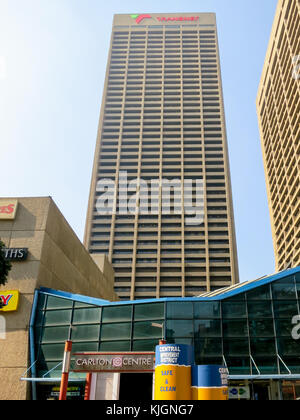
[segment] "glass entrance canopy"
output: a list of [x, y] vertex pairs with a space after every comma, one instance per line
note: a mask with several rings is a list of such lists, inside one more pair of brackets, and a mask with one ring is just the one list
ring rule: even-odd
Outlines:
[[64, 344], [70, 333], [73, 344], [73, 352], [124, 351], [153, 351], [159, 340], [164, 336], [168, 343], [191, 344], [195, 347], [195, 364], [227, 364], [231, 378], [300, 378], [300, 326], [300, 283], [300, 267], [277, 274], [210, 293], [194, 298], [172, 298], [123, 302], [110, 302], [43, 288], [36, 291], [33, 308], [30, 333], [32, 373], [35, 378], [59, 378], [61, 371], [60, 364], [63, 358]]

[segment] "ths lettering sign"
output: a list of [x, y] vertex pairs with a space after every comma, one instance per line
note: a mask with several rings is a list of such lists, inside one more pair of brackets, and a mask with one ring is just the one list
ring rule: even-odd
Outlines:
[[16, 215], [17, 208], [18, 202], [15, 200], [0, 200], [0, 220], [14, 220]]
[[78, 353], [74, 354], [75, 358], [75, 364], [74, 371], [77, 372], [154, 372], [154, 352], [140, 352], [142, 353], [131, 352], [115, 353], [117, 352], [107, 353], [103, 353]]
[[11, 261], [23, 261], [27, 260], [28, 256], [28, 249], [26, 248], [6, 248], [2, 250], [5, 259]]

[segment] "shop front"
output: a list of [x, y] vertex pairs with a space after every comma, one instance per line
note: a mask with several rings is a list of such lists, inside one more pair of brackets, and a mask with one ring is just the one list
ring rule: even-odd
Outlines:
[[[73, 353], [124, 352], [153, 352], [162, 336], [168, 344], [193, 345], [195, 365], [216, 365], [225, 366], [229, 372], [229, 399], [272, 400], [299, 399], [300, 363], [299, 311], [300, 299], [300, 268], [295, 268], [269, 277], [239, 285], [197, 298], [150, 300], [112, 303], [42, 288], [37, 291], [31, 338], [32, 387], [34, 396], [38, 399], [41, 387], [45, 387], [43, 380], [54, 380], [59, 384], [61, 373], [61, 362], [63, 358], [64, 344], [71, 330], [71, 337], [73, 344]], [[97, 380], [102, 388], [102, 393], [98, 394], [97, 399], [113, 399], [128, 400], [132, 394], [131, 390], [140, 374], [138, 391], [147, 398], [153, 398], [153, 374], [140, 373], [106, 373], [107, 377], [99, 375]], [[72, 371], [70, 381], [80, 380], [84, 382], [87, 375]], [[75, 355], [72, 359], [74, 371]]]

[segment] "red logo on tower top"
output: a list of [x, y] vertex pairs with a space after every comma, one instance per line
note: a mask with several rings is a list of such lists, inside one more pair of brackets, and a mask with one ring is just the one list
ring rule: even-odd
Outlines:
[[147, 19], [153, 19], [158, 21], [159, 22], [198, 22], [199, 20], [199, 16], [173, 16], [163, 17], [165, 16], [155, 18], [148, 14], [144, 14], [138, 15], [139, 14], [135, 14], [130, 16], [134, 19], [135, 19], [136, 23], [139, 24], [144, 20]]
[[153, 19], [151, 18], [153, 17], [148, 14], [144, 14], [140, 15], [132, 15], [132, 19], [133, 18], [135, 19], [137, 24], [139, 24], [145, 19]]

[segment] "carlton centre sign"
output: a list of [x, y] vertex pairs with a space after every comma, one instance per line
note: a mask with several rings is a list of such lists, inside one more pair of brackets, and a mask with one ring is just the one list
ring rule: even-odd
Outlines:
[[15, 219], [18, 205], [18, 201], [13, 199], [0, 199], [0, 220], [13, 220]]
[[127, 372], [131, 373], [138, 372], [154, 372], [155, 368], [155, 352], [111, 352], [107, 353], [103, 352], [95, 353], [88, 353], [74, 353], [75, 359], [75, 364], [73, 370], [75, 372], [111, 372], [118, 373]]

